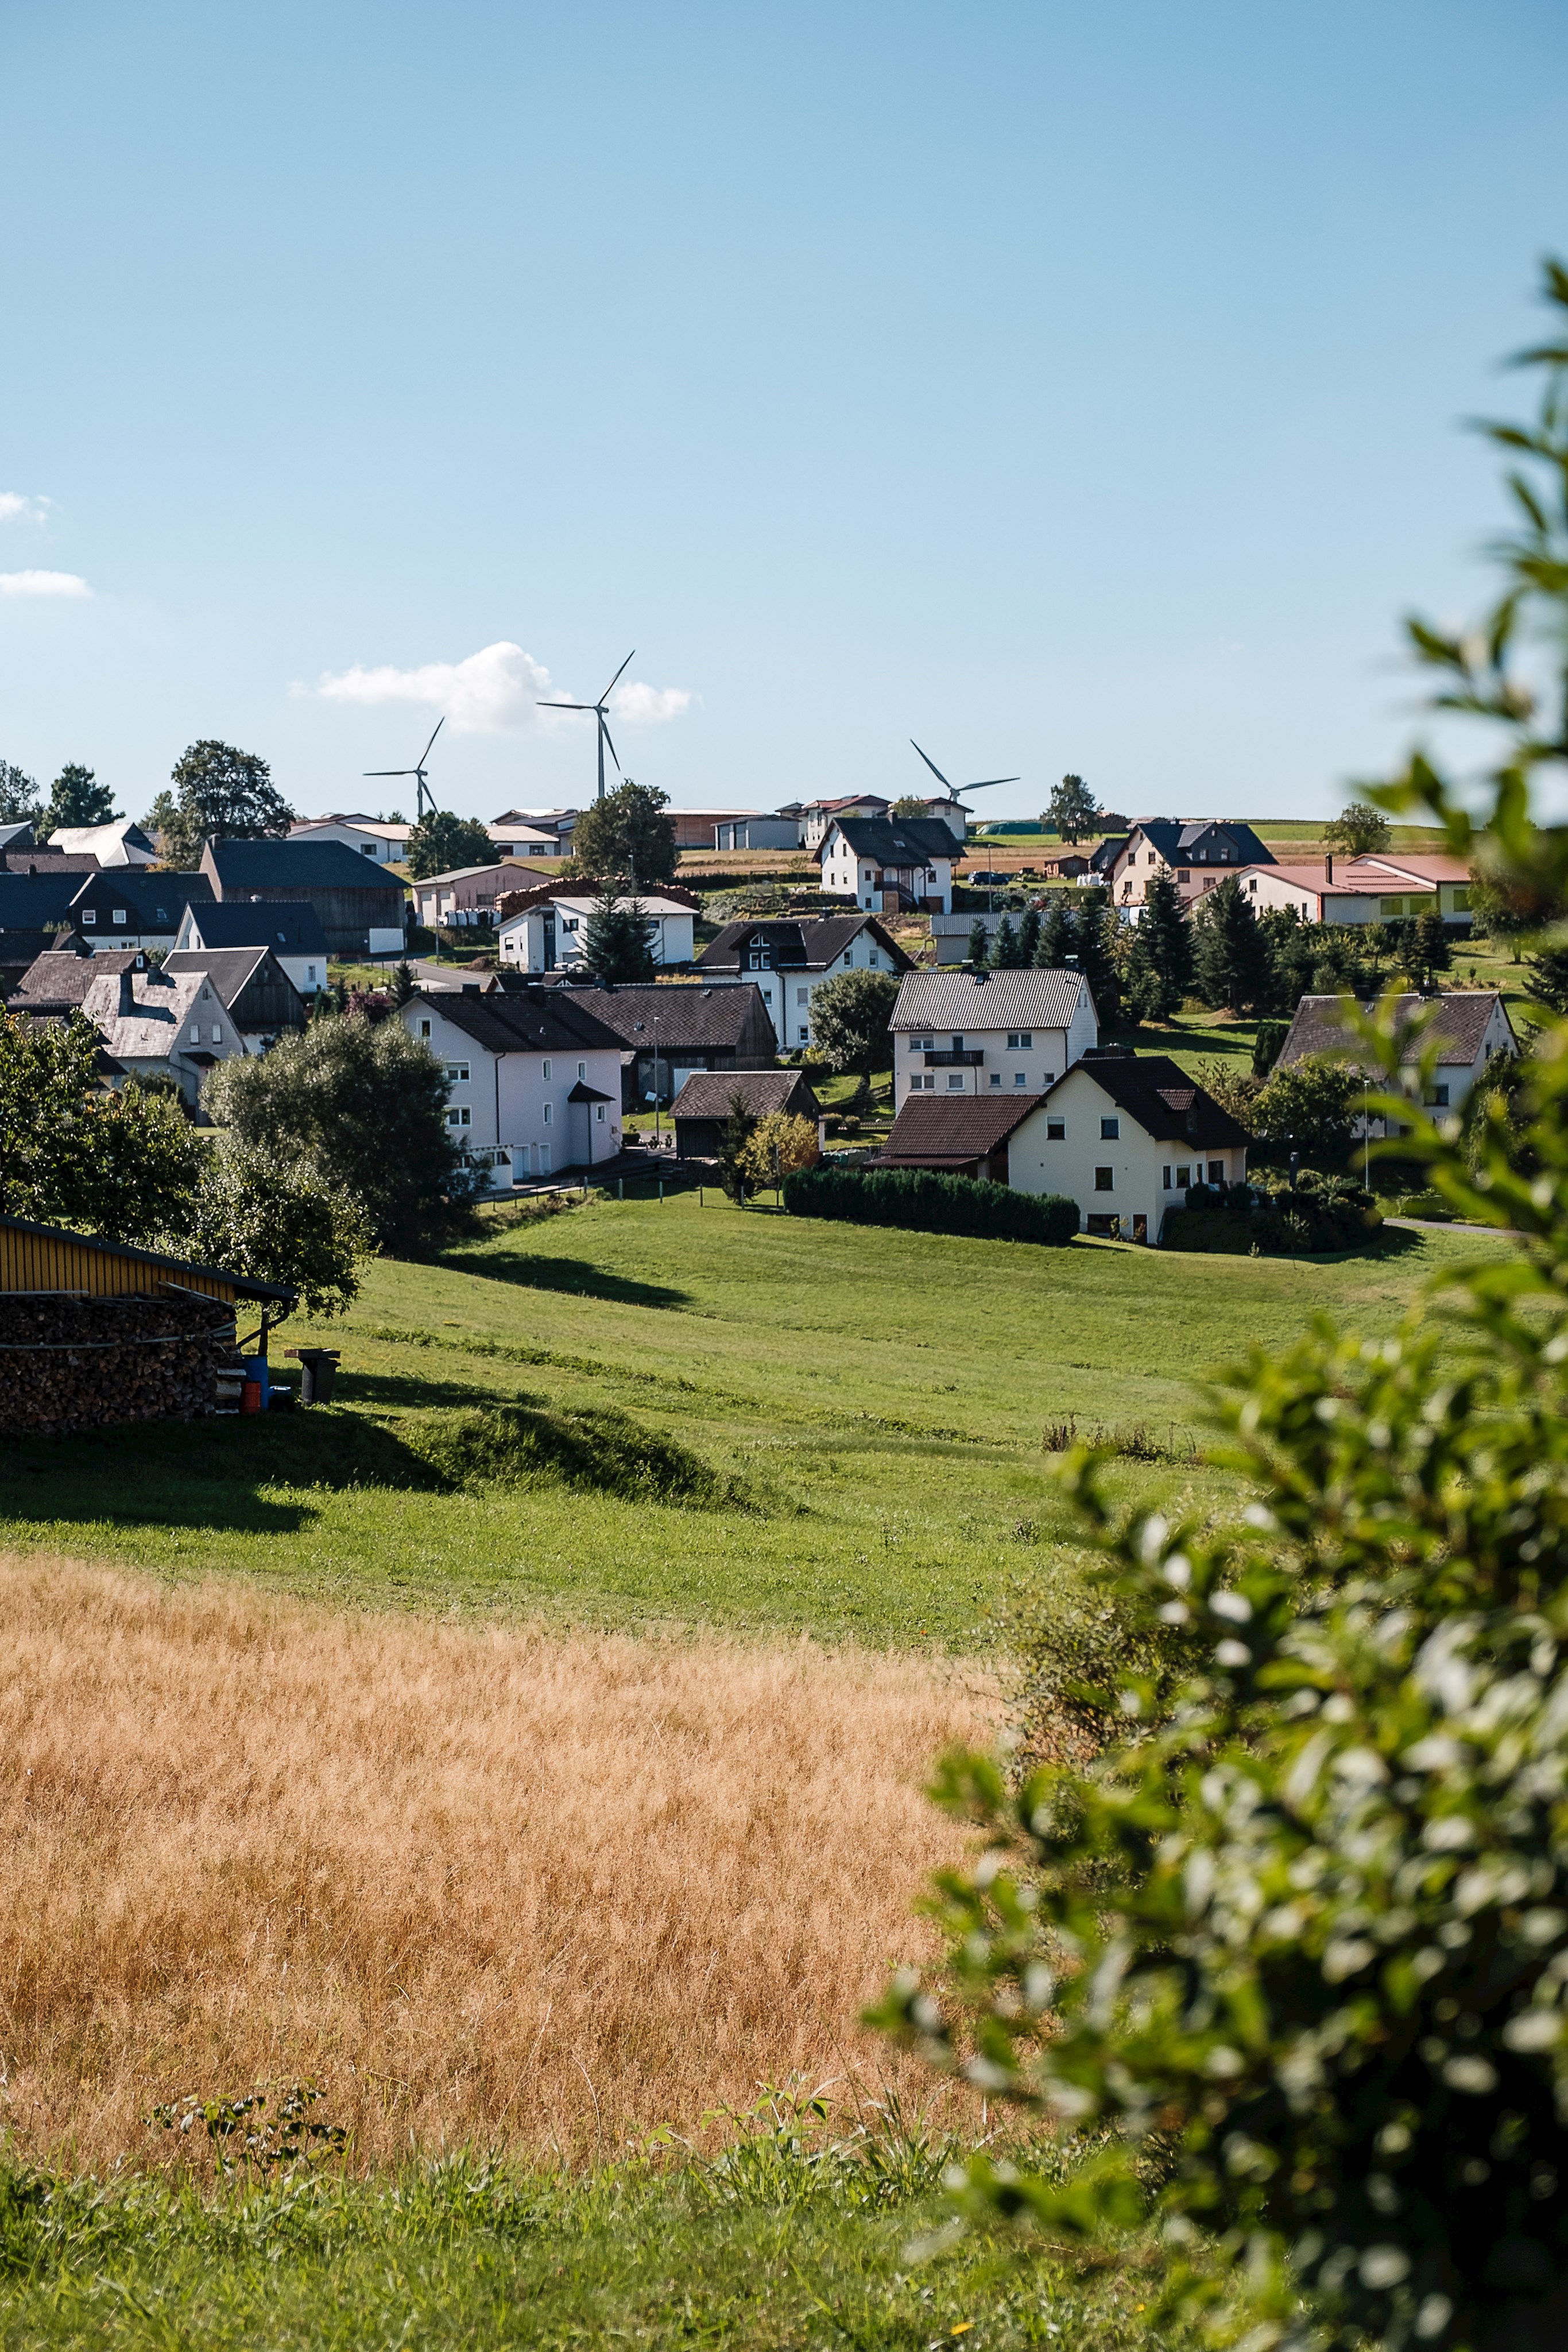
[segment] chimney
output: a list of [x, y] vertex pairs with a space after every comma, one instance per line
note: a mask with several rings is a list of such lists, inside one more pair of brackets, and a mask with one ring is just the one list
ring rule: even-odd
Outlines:
[[1332, 853], [1324, 855], [1324, 879], [1326, 884], [1332, 884], [1333, 880], [1333, 858]]
[[122, 1018], [133, 1015], [137, 1009], [134, 990], [132, 970], [123, 968], [119, 976], [119, 992], [118, 1013]]

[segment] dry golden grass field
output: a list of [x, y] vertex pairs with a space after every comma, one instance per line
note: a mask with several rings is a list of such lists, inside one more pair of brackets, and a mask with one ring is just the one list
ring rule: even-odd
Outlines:
[[6, 1899], [0, 1910], [0, 2122], [18, 2153], [88, 2166], [166, 2160], [172, 2143], [142, 2121], [153, 2102], [319, 2074], [363, 2164], [464, 2142], [590, 2158], [665, 2120], [685, 2127], [710, 2105], [747, 2102], [765, 2078], [888, 2076], [890, 2053], [855, 2023], [890, 1962], [924, 1948], [911, 1906], [927, 1872], [956, 1854], [960, 1838], [920, 1796], [921, 1777], [945, 1741], [982, 1730], [992, 1703], [977, 1678], [909, 1658], [701, 1635], [666, 1640], [448, 1627], [415, 1617], [335, 1614], [231, 1584], [179, 1589], [61, 1559], [0, 1559], [0, 1784]]

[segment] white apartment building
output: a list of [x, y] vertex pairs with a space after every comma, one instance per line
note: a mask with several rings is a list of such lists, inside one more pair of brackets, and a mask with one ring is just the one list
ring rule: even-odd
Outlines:
[[622, 1148], [622, 1041], [566, 988], [529, 989], [513, 994], [448, 992], [420, 993], [399, 1010], [403, 1024], [444, 1065], [448, 1088], [447, 1125], [468, 1159], [484, 1172], [492, 1192], [615, 1157]]

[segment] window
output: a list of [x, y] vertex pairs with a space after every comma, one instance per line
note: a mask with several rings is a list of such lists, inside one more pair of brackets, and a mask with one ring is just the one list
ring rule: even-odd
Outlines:
[[376, 855], [375, 845], [371, 844], [361, 845], [361, 854], [372, 857]]
[[1094, 1189], [1098, 1192], [1108, 1192], [1113, 1190], [1113, 1171], [1111, 1167], [1100, 1166], [1094, 1170]]
[[123, 908], [117, 908], [112, 910], [112, 922], [117, 927], [123, 927], [128, 921], [127, 910]]
[[1178, 869], [1176, 877], [1178, 883], [1190, 883], [1191, 877], [1190, 869]]
[[563, 916], [561, 919], [561, 929], [568, 933], [575, 933], [579, 929], [579, 919], [575, 917]]
[[1119, 1139], [1119, 1117], [1103, 1117], [1100, 1123], [1101, 1139]]
[[577, 1076], [580, 1080], [586, 1080], [586, 1060], [580, 1060], [577, 1066]]
[[1453, 909], [1456, 913], [1469, 911], [1471, 904], [1471, 894], [1469, 887], [1458, 887], [1454, 888], [1452, 900]]
[[[419, 1025], [419, 1034], [422, 1040], [429, 1040], [432, 1034], [432, 1024], [429, 1019], [421, 1019]], [[311, 979], [315, 978], [315, 966], [309, 967]]]
[[223, 1032], [221, 1024], [215, 1023], [212, 1024], [211, 1034], [211, 1041], [214, 1045], [223, 1043]]
[[934, 1074], [929, 1073], [922, 1074], [917, 1073], [911, 1076], [910, 1085], [912, 1091], [934, 1090], [936, 1083]]
[[445, 1064], [445, 1076], [449, 1085], [468, 1083], [470, 1076], [470, 1065], [467, 1061], [455, 1062]]
[[873, 947], [867, 951], [867, 968], [876, 968], [878, 964], [878, 952]]
[[951, 1038], [951, 1050], [956, 1053], [962, 1052], [965, 1048], [965, 1042], [963, 1036], [959, 1034], [954, 1034]]
[[762, 1001], [768, 1005], [771, 1005], [773, 1000], [771, 988], [766, 988], [761, 991]]
[[810, 1034], [809, 1026], [805, 1024], [800, 1024], [798, 1031], [799, 1043], [805, 1045], [810, 1042]]
[[796, 999], [798, 1006], [806, 1006], [810, 1004], [810, 993], [809, 987], [798, 987]]
[[1001, 1074], [998, 1072], [989, 1073], [989, 1085], [994, 1087], [999, 1087], [1001, 1084]]
[[189, 1035], [189, 1042], [194, 1045], [200, 1043], [200, 1028], [198, 1024], [193, 1023], [190, 1027]]
[[1065, 1140], [1065, 1121], [1061, 1118], [1048, 1118], [1047, 1127], [1047, 1140]]
[[447, 1125], [451, 1129], [468, 1128], [471, 1124], [471, 1113], [468, 1107], [464, 1107], [449, 1108], [446, 1115]]
[[949, 1090], [962, 1090], [964, 1086], [964, 1080], [962, 1073], [955, 1073], [948, 1075], [947, 1085]]
[[[308, 963], [307, 969], [307, 979], [308, 983], [314, 983], [317, 980], [317, 969], [315, 963]], [[430, 1033], [430, 1025], [428, 1021], [421, 1024], [421, 1034], [427, 1037]]]
[[1019, 1071], [1014, 1073], [1013, 1082], [1016, 1087], [1024, 1087], [1027, 1083], [1027, 1073]]
[[543, 1125], [549, 1126], [553, 1124], [553, 1105], [548, 1101], [543, 1108]]
[[1380, 912], [1384, 919], [1401, 918], [1405, 915], [1405, 901], [1403, 897], [1385, 897], [1380, 900]]
[[767, 941], [755, 940], [750, 943], [749, 959], [749, 968], [754, 971], [768, 971], [772, 969], [772, 960], [771, 948]]
[[1032, 1049], [1032, 1033], [1009, 1033], [1007, 1040], [1007, 1045], [1009, 1051], [1029, 1051]]
[[552, 1066], [550, 1059], [545, 1058], [542, 1064], [542, 1078], [547, 1082], [550, 1081], [552, 1074]]
[[1219, 1186], [1225, 1181], [1223, 1160], [1210, 1160], [1207, 1165], [1207, 1180], [1210, 1185]]
[[1177, 1188], [1186, 1189], [1190, 1183], [1190, 1171], [1187, 1166], [1178, 1165], [1176, 1170], [1176, 1184]]
[[1255, 895], [1258, 890], [1258, 880], [1256, 877], [1250, 877], [1249, 880], [1249, 889], [1250, 893]]
[[1430, 1107], [1448, 1108], [1449, 1101], [1449, 1088], [1448, 1084], [1434, 1085], [1427, 1097]]
[[597, 1123], [604, 1124], [605, 1117], [605, 1106], [601, 1103], [595, 1107]]
[[84, 926], [96, 926], [96, 911], [91, 908], [84, 908], [81, 912], [80, 920]]
[[1168, 1190], [1172, 1188], [1172, 1169], [1169, 1165], [1163, 1167], [1162, 1173], [1163, 1189]]

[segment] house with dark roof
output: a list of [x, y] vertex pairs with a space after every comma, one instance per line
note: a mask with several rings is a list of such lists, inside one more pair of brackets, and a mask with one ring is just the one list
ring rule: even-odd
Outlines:
[[308, 999], [328, 985], [328, 941], [315, 907], [308, 902], [193, 899], [186, 908], [174, 941], [174, 953], [268, 949], [296, 990]]
[[939, 818], [868, 818], [835, 815], [823, 835], [818, 850], [824, 895], [848, 897], [867, 912], [894, 912], [905, 909], [948, 914], [952, 909], [952, 865], [962, 850], [946, 824]]
[[812, 1043], [811, 1007], [816, 987], [852, 968], [905, 972], [913, 969], [913, 961], [873, 917], [858, 913], [815, 918], [738, 920], [727, 925], [696, 960], [704, 981], [754, 982], [771, 1022], [779, 1048], [799, 1049]]
[[204, 874], [119, 866], [96, 870], [81, 878], [70, 902], [69, 917], [78, 940], [91, 950], [167, 950], [174, 944], [190, 905], [211, 901], [211, 885]]
[[36, 874], [0, 872], [0, 934], [14, 932], [36, 933], [58, 929], [70, 924], [70, 904], [84, 879], [79, 872], [52, 869]]
[[171, 951], [163, 960], [162, 970], [173, 978], [189, 971], [203, 971], [227, 1013], [246, 1052], [264, 1054], [285, 1034], [302, 1031], [308, 1021], [308, 1006], [270, 947], [257, 946]]
[[902, 980], [891, 1023], [894, 1037], [894, 1097], [895, 1110], [913, 1096], [1041, 1093], [1098, 1042], [1097, 1014], [1087, 982], [1078, 971], [1042, 968], [959, 970], [938, 968], [909, 969]]
[[1089, 1234], [1149, 1243], [1157, 1241], [1166, 1211], [1186, 1206], [1189, 1186], [1243, 1181], [1249, 1138], [1244, 1130], [1167, 1055], [1135, 1056], [1128, 1048], [1092, 1048], [1045, 1093], [912, 1096], [901, 1108], [877, 1163], [982, 1176], [1030, 1192], [1061, 1195], [1077, 1202], [1083, 1229]]
[[[1436, 1045], [1435, 1064], [1423, 1089], [1423, 1101], [1431, 1108], [1458, 1111], [1469, 1097], [1494, 1051], [1517, 1056], [1520, 1045], [1500, 994], [1492, 990], [1451, 991], [1430, 996], [1407, 994], [1394, 1000], [1396, 1028], [1409, 1038], [1402, 1052], [1407, 1087], [1415, 1092], [1423, 1047]], [[1346, 1000], [1335, 994], [1301, 997], [1275, 1066], [1287, 1067], [1309, 1056], [1327, 1055], [1362, 1066], [1360, 1048], [1344, 1025]], [[1376, 1117], [1369, 1123], [1372, 1133], [1384, 1133], [1386, 1122]], [[1358, 1009], [1368, 1017], [1379, 1009], [1367, 1000]], [[1357, 1135], [1368, 1131], [1365, 1119], [1357, 1121]]]
[[7, 1010], [35, 1017], [60, 1017], [81, 1009], [89, 985], [108, 974], [117, 977], [123, 971], [145, 971], [150, 968], [145, 951], [135, 949], [95, 952], [82, 942], [68, 940], [63, 946], [46, 948], [36, 956], [7, 998]]
[[218, 1063], [251, 1051], [204, 969], [172, 974], [161, 966], [134, 963], [117, 971], [101, 970], [94, 957], [93, 974], [83, 994], [79, 1010], [98, 1029], [105, 1050], [126, 1076], [172, 1078], [190, 1103], [197, 1102], [203, 1078]]
[[338, 841], [254, 840], [208, 840], [200, 866], [217, 900], [311, 905], [317, 913], [332, 955], [351, 958], [402, 955], [405, 944], [407, 899], [402, 885], [377, 864]]
[[466, 1159], [495, 1192], [615, 1157], [622, 1148], [622, 1042], [593, 1009], [600, 992], [536, 986], [504, 992], [422, 992], [399, 1009], [397, 1016], [444, 1066], [447, 1087], [447, 1125]]
[[622, 1054], [621, 1102], [627, 1110], [653, 1105], [655, 1098], [667, 1107], [693, 1072], [772, 1068], [776, 1059], [772, 1027], [757, 986], [674, 982], [586, 987], [578, 984], [551, 987], [549, 994], [591, 1009], [593, 1017], [615, 1034]]
[[1250, 825], [1233, 820], [1181, 820], [1159, 817], [1134, 819], [1106, 872], [1094, 877], [1108, 879], [1116, 907], [1135, 909], [1142, 908], [1149, 882], [1160, 876], [1174, 880], [1182, 902], [1190, 907], [1228, 875], [1250, 867], [1274, 864], [1272, 855]]
[[808, 1118], [818, 1128], [819, 1144], [823, 1137], [821, 1107], [812, 1089], [800, 1070], [695, 1073], [688, 1078], [672, 1105], [677, 1154], [684, 1158], [717, 1159], [723, 1133], [738, 1098], [745, 1117], [753, 1123], [775, 1113]]

